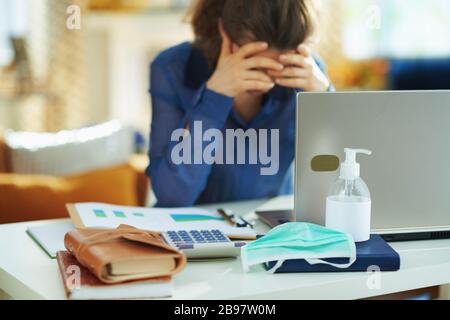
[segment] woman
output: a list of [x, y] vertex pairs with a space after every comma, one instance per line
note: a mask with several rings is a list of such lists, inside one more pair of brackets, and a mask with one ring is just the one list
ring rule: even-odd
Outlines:
[[[159, 206], [170, 207], [264, 198], [292, 193], [292, 164], [294, 156], [296, 91], [328, 91], [332, 87], [319, 62], [315, 59], [306, 43], [312, 37], [314, 26], [314, 14], [307, 0], [198, 0], [194, 6], [191, 20], [195, 36], [194, 44], [184, 43], [161, 53], [151, 65], [151, 94], [153, 110], [150, 153], [151, 164], [147, 169]], [[224, 133], [224, 144], [228, 146], [225, 131], [232, 129], [278, 132], [277, 148], [269, 146], [272, 151], [279, 149], [276, 175], [261, 175], [263, 164], [249, 164], [249, 153], [260, 147], [252, 140], [237, 141], [231, 150], [224, 148], [223, 153], [245, 150], [245, 161], [224, 162], [218, 157], [215, 163], [196, 162], [192, 164], [173, 161], [174, 150], [179, 147], [180, 141], [173, 141], [173, 133], [182, 128], [186, 134], [181, 140], [193, 148], [192, 153], [202, 154], [208, 144], [191, 142], [202, 138], [200, 133], [193, 129], [199, 122], [204, 133], [208, 129], [219, 130]]]

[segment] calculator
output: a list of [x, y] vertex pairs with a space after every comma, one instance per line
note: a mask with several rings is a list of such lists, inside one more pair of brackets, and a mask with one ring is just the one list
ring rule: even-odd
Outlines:
[[188, 231], [182, 230], [180, 231], [169, 231], [162, 233], [162, 237], [168, 244], [184, 253], [188, 259], [204, 259], [227, 258], [239, 257], [241, 248], [246, 245], [246, 242], [232, 242], [221, 230], [196, 230]]

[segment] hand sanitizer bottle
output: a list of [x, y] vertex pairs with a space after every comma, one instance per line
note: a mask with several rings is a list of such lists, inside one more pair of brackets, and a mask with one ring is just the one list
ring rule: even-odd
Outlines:
[[370, 239], [371, 213], [371, 199], [369, 190], [366, 184], [360, 177], [360, 165], [356, 161], [356, 155], [360, 153], [370, 155], [372, 152], [368, 150], [345, 148], [346, 160], [340, 165], [340, 175], [333, 185], [327, 198], [326, 205], [326, 227], [351, 234], [356, 242], [363, 242]]

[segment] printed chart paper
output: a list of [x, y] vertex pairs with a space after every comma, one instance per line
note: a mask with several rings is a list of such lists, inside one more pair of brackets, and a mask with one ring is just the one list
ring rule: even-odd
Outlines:
[[99, 203], [79, 203], [73, 205], [80, 221], [84, 227], [103, 228], [116, 228], [122, 224], [130, 225], [140, 229], [151, 231], [163, 232], [171, 230], [175, 231], [184, 230], [205, 230], [218, 229], [228, 235], [248, 237], [256, 236], [256, 232], [250, 228], [239, 228], [231, 226], [218, 212], [197, 208], [179, 208], [167, 209], [118, 206]]

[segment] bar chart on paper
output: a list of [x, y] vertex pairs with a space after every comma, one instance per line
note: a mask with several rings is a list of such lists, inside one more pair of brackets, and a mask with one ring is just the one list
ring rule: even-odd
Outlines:
[[179, 214], [173, 213], [175, 214], [170, 214], [171, 218], [176, 222], [182, 222], [203, 221], [224, 221], [224, 218], [220, 217], [210, 216], [212, 215], [200, 214]]
[[176, 231], [181, 230], [205, 230], [218, 229], [229, 235], [241, 235], [244, 237], [251, 237], [257, 234], [250, 228], [237, 228], [229, 224], [219, 213], [212, 210], [207, 210], [199, 208], [181, 208], [167, 209], [118, 206], [100, 203], [79, 203], [71, 205], [69, 210], [71, 214], [72, 219], [77, 227], [115, 228], [122, 224], [130, 225], [145, 230], [162, 232], [172, 230]]
[[[193, 210], [191, 209], [181, 209], [184, 211], [180, 214], [177, 210], [179, 209], [151, 209], [153, 213], [148, 213], [147, 216], [149, 218], [156, 218], [158, 214], [168, 215], [174, 222], [184, 222], [207, 221], [226, 221], [223, 217], [215, 215], [209, 211], [201, 211], [201, 209], [195, 209], [195, 213], [186, 212], [186, 210]], [[123, 208], [121, 210], [117, 210], [104, 208], [105, 205], [101, 205], [102, 208], [96, 208], [92, 209], [92, 215], [91, 219], [95, 217], [96, 219], [99, 218], [103, 225], [105, 221], [101, 219], [117, 218], [120, 219], [146, 218], [146, 214], [142, 212], [132, 212]], [[145, 208], [140, 210], [146, 210]]]

